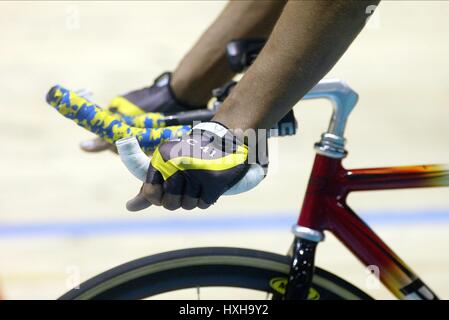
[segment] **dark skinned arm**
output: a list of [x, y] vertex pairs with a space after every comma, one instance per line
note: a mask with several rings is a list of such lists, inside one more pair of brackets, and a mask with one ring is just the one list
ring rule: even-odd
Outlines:
[[205, 105], [210, 98], [212, 90], [221, 86], [235, 75], [230, 69], [227, 62], [225, 52], [226, 44], [233, 39], [248, 38], [268, 38], [286, 2], [285, 0], [265, 1], [256, 0], [248, 1], [235, 0], [228, 3], [225, 8], [209, 28], [204, 33], [190, 51], [183, 58], [173, 74], [172, 86], [176, 96], [192, 105]]
[[254, 63], [225, 101], [213, 120], [217, 121], [232, 129], [269, 128], [279, 120], [330, 70], [343, 54], [364, 26], [368, 16], [365, 12], [367, 6], [376, 4], [380, 1], [288, 1], [266, 45]]

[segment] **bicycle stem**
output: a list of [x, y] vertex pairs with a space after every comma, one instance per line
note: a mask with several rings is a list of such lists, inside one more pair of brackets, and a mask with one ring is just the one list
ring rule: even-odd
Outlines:
[[349, 115], [355, 106], [358, 100], [358, 94], [348, 86], [345, 82], [338, 79], [326, 79], [321, 81], [316, 85], [304, 96], [303, 100], [323, 98], [327, 99], [333, 104], [333, 113], [329, 125], [328, 130], [321, 136], [321, 140], [315, 145], [316, 152], [322, 155], [333, 158], [343, 158], [346, 156], [346, 152], [344, 148], [345, 144], [344, 132]]

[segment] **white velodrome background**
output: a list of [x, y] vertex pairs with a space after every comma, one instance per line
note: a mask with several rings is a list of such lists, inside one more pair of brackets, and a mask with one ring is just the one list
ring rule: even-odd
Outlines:
[[[331, 109], [324, 101], [301, 102], [294, 108], [300, 125], [299, 135], [272, 141], [272, 167], [269, 177], [255, 190], [243, 195], [224, 198], [206, 212], [167, 212], [159, 208], [151, 208], [142, 213], [127, 213], [123, 204], [139, 190], [139, 183], [127, 173], [117, 157], [110, 153], [88, 154], [79, 151], [78, 142], [92, 136], [61, 117], [44, 102], [45, 94], [53, 84], [59, 83], [73, 89], [88, 88], [95, 93], [96, 100], [103, 106], [115, 95], [150, 84], [157, 75], [166, 70], [173, 70], [179, 60], [226, 3], [209, 1], [197, 2], [10, 2], [0, 2], [0, 125], [2, 148], [0, 160], [0, 286], [4, 298], [52, 299], [66, 291], [75, 271], [82, 280], [123, 262], [149, 254], [174, 249], [203, 246], [240, 246], [285, 253], [290, 243], [289, 227], [295, 221], [313, 157], [312, 145], [326, 127]], [[379, 6], [378, 13], [327, 77], [344, 78], [360, 95], [360, 101], [352, 116], [346, 133], [350, 154], [344, 164], [349, 167], [406, 165], [449, 162], [449, 35], [449, 2], [384, 2]], [[441, 297], [449, 298], [449, 255], [446, 249], [449, 238], [449, 188], [352, 194], [350, 204], [375, 222], [374, 227]], [[365, 269], [330, 235], [318, 251], [318, 264], [350, 280], [377, 298], [392, 298], [384, 289], [369, 287]], [[127, 224], [148, 226], [146, 230], [134, 231]]]

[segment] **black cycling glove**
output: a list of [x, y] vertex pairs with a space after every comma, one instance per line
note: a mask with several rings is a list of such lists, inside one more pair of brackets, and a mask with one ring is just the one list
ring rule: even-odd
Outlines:
[[240, 141], [224, 126], [215, 122], [204, 122], [195, 126], [190, 134], [179, 139], [166, 142], [160, 145], [153, 154], [147, 176], [147, 183], [162, 185], [164, 193], [179, 195], [186, 195], [192, 198], [200, 199], [208, 204], [212, 204], [224, 193], [242, 179], [250, 168], [248, 161], [248, 147]]
[[115, 97], [110, 103], [108, 110], [128, 116], [132, 116], [150, 112], [154, 112], [168, 114], [197, 109], [206, 108], [206, 106], [193, 106], [180, 101], [176, 97], [171, 87], [171, 80], [172, 74], [169, 72], [165, 72], [157, 78], [152, 86], [132, 91], [124, 95]]

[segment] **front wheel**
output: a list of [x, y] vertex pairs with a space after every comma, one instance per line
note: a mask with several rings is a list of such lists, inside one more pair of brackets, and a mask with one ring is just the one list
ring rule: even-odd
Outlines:
[[[129, 262], [114, 268], [90, 279], [80, 285], [78, 289], [72, 289], [59, 299], [144, 299], [148, 298], [171, 299], [181, 298], [186, 299], [221, 299], [225, 298], [238, 299], [264, 299], [281, 297], [285, 290], [289, 269], [290, 259], [286, 256], [261, 251], [237, 248], [210, 247], [179, 250], [153, 255]], [[319, 268], [315, 268], [312, 285], [309, 291], [308, 299], [338, 300], [343, 299], [348, 300], [371, 299], [367, 294], [340, 278]]]

